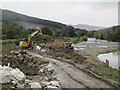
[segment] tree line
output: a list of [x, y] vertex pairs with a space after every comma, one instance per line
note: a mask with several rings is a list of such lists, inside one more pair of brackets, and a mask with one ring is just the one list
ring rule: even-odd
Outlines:
[[[77, 37], [78, 39], [78, 40], [82, 41], [86, 41], [88, 37], [99, 39], [104, 39], [110, 41], [114, 41], [119, 42], [120, 40], [120, 26], [116, 26], [112, 28], [112, 30], [106, 33], [102, 34], [99, 33], [99, 32], [92, 30], [94, 31], [88, 31], [84, 29], [75, 28], [71, 26], [67, 26], [62, 28], [63, 29], [57, 29], [53, 31], [53, 29], [52, 28], [48, 26], [44, 26], [42, 29], [42, 33], [46, 35], [60, 37], [64, 36], [67, 37]], [[17, 24], [10, 22], [2, 22], [2, 39], [14, 39], [27, 38], [29, 34], [35, 31], [37, 30], [35, 29], [26, 28], [22, 26], [21, 26], [18, 24]], [[40, 36], [39, 34], [37, 37]]]

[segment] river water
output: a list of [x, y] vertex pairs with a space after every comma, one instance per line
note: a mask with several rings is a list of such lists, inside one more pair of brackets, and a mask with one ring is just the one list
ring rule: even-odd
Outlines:
[[[102, 48], [115, 47], [116, 48], [120, 47], [120, 45], [119, 44], [114, 42], [113, 44], [113, 42], [109, 42], [106, 40], [102, 40], [94, 38], [88, 38], [88, 41], [82, 42], [75, 44], [73, 44], [75, 48], [75, 50], [84, 50], [86, 46], [87, 47], [104, 47]], [[113, 53], [102, 54], [98, 55], [99, 60], [104, 61], [102, 62], [106, 62], [106, 58], [109, 62], [109, 65], [110, 67], [118, 69], [119, 66], [120, 68], [119, 57], [117, 56], [120, 56], [120, 52], [111, 52]]]
[[[108, 43], [108, 41], [106, 40], [102, 40], [94, 38], [88, 38], [88, 41], [82, 42], [76, 44], [72, 44], [76, 47], [89, 47], [87, 46], [92, 47], [103, 47], [107, 48], [108, 47], [118, 47], [118, 43]], [[119, 44], [119, 46], [120, 46], [120, 45]]]
[[106, 62], [106, 58], [109, 62], [109, 67], [118, 69], [120, 67], [120, 63], [119, 59], [120, 51], [116, 52], [115, 52], [104, 54], [102, 54], [98, 55], [99, 60], [104, 61], [102, 62]]

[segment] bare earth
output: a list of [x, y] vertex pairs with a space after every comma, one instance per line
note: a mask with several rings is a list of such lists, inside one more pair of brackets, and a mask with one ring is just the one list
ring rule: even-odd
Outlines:
[[[114, 86], [114, 85], [115, 84], [111, 85], [112, 84], [105, 81], [100, 78], [97, 78], [83, 70], [84, 69], [86, 69], [91, 70], [94, 65], [102, 63], [99, 59], [98, 61], [97, 55], [101, 53], [105, 53], [113, 51], [115, 51], [118, 49], [116, 48], [103, 48], [93, 47], [95, 48], [86, 47], [85, 50], [81, 50], [75, 51], [74, 52], [82, 55], [86, 58], [84, 62], [82, 64], [78, 63], [73, 63], [73, 60], [67, 59], [64, 58], [64, 55], [62, 59], [62, 57], [58, 57], [55, 55], [56, 53], [54, 52], [54, 55], [52, 52], [48, 53], [47, 49], [46, 51], [42, 53], [37, 51], [29, 51], [29, 55], [30, 54], [34, 56], [36, 56], [42, 59], [49, 61], [49, 68], [51, 68], [55, 70], [56, 74], [54, 77], [56, 77], [59, 81], [63, 89], [64, 88], [89, 88], [87, 89], [92, 88], [110, 88]], [[94, 69], [96, 67], [93, 67], [93, 71]], [[90, 69], [87, 68], [92, 68]]]

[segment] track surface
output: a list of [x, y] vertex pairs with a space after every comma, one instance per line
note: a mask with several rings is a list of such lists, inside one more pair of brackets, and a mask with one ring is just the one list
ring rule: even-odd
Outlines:
[[34, 56], [40, 57], [41, 58], [50, 62], [48, 68], [53, 69], [55, 70], [56, 74], [56, 76], [55, 77], [59, 80], [62, 87], [63, 88], [89, 88], [87, 89], [92, 88], [108, 88], [112, 87], [110, 86], [104, 82], [95, 78], [91, 77], [82, 71], [67, 63], [62, 61], [46, 57], [44, 57], [36, 53], [31, 52], [27, 52], [30, 54]]

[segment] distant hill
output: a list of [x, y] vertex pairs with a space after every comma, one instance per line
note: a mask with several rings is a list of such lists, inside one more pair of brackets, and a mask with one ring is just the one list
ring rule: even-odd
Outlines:
[[113, 27], [108, 27], [110, 28], [106, 28], [98, 30], [99, 33], [101, 34], [105, 33], [109, 31], [113, 31], [112, 30]]
[[90, 25], [83, 24], [80, 24], [76, 25], [71, 25], [75, 28], [85, 29], [89, 31], [92, 30], [96, 30], [97, 32], [97, 30], [105, 28], [106, 27], [102, 27]]
[[[23, 26], [30, 27], [34, 27], [41, 26], [41, 27], [45, 25], [51, 26], [51, 27], [55, 28], [59, 28], [66, 27], [66, 25], [61, 23], [56, 22], [48, 20], [45, 20], [33, 17], [21, 14], [17, 13], [13, 11], [0, 9], [0, 13], [2, 10], [2, 21], [6, 21], [13, 22], [20, 24]], [[1, 22], [1, 18], [0, 20]]]

